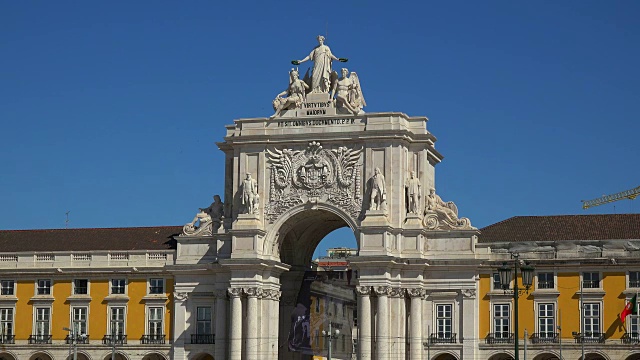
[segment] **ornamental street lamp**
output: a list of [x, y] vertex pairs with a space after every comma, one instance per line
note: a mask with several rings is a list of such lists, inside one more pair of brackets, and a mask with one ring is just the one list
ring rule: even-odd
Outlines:
[[[513, 269], [504, 262], [502, 267], [498, 269], [500, 280], [500, 284], [505, 293], [510, 289], [510, 285], [513, 278], [513, 294], [514, 308], [513, 312], [515, 341], [514, 340], [515, 347], [514, 351], [515, 355], [515, 360], [519, 360], [519, 346], [518, 323], [518, 299], [520, 294], [528, 293], [530, 287], [532, 283], [534, 268], [527, 263], [523, 265], [519, 260], [519, 254], [515, 253], [510, 255], [513, 260], [513, 266], [514, 274], [512, 279], [511, 271]], [[525, 289], [520, 289], [518, 286], [518, 268], [522, 273], [522, 285]]]
[[327, 360], [332, 360], [332, 343], [333, 339], [337, 339], [340, 333], [340, 332], [337, 328], [333, 333], [332, 330], [332, 325], [330, 320], [329, 322], [329, 330], [328, 332], [324, 330], [322, 332], [322, 336], [328, 340], [328, 355]]
[[87, 336], [88, 335], [79, 333], [78, 328], [79, 323], [75, 321], [73, 323], [72, 329], [65, 327], [62, 329], [69, 332], [69, 337], [71, 341], [70, 344], [70, 356], [72, 355], [73, 356], [73, 360], [77, 360], [77, 343], [78, 339], [85, 340]]

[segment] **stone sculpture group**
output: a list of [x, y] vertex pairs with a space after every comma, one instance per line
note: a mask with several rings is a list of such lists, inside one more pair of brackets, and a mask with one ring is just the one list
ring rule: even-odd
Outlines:
[[366, 105], [362, 92], [358, 75], [354, 72], [349, 73], [348, 69], [342, 68], [340, 77], [332, 67], [332, 61], [348, 62], [347, 58], [336, 58], [328, 46], [324, 44], [325, 39], [322, 35], [317, 37], [319, 45], [313, 49], [309, 55], [302, 59], [291, 61], [295, 66], [308, 61], [313, 61], [311, 75], [301, 79], [297, 69], [292, 69], [289, 73], [289, 85], [287, 89], [278, 94], [273, 101], [274, 117], [281, 117], [286, 110], [297, 109], [302, 109], [310, 93], [317, 100], [321, 102], [328, 100], [326, 106], [335, 108], [338, 112], [355, 115], [363, 113], [363, 109]]

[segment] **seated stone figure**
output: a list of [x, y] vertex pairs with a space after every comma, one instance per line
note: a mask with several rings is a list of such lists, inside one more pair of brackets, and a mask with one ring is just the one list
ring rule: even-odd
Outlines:
[[210, 235], [212, 229], [215, 225], [216, 229], [220, 227], [224, 212], [224, 206], [219, 195], [214, 195], [214, 201], [208, 208], [199, 208], [199, 212], [195, 215], [194, 219], [183, 227], [184, 234], [189, 235]]
[[428, 195], [425, 200], [424, 220], [423, 221], [426, 228], [433, 229], [473, 229], [468, 218], [458, 218], [458, 210], [456, 206], [453, 202], [445, 202], [435, 193], [435, 189], [431, 187], [429, 195]]
[[277, 116], [281, 116], [284, 110], [292, 108], [295, 109], [301, 107], [304, 101], [306, 92], [310, 87], [303, 81], [299, 79], [299, 74], [297, 70], [293, 69], [289, 72], [289, 85], [287, 89], [277, 95], [273, 102], [273, 106], [275, 111], [273, 117]]

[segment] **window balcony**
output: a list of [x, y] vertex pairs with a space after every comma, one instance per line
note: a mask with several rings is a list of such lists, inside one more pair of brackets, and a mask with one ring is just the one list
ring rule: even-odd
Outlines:
[[[76, 336], [75, 339], [75, 343], [78, 344], [89, 344], [89, 335], [84, 335], [86, 336]], [[73, 337], [72, 337], [69, 335], [67, 335], [65, 339], [65, 343], [68, 344], [72, 344]]]
[[573, 336], [576, 343], [604, 343], [605, 341], [605, 335], [604, 333], [596, 332], [587, 332], [583, 333], [573, 332]]
[[191, 334], [191, 344], [215, 344], [215, 334]]
[[513, 344], [514, 340], [514, 335], [513, 333], [503, 332], [497, 332], [493, 333], [489, 333], [485, 339], [486, 344]]
[[636, 332], [633, 332], [629, 333], [624, 333], [621, 339], [622, 344], [639, 344], [640, 342], [640, 334]]
[[152, 334], [150, 335], [143, 335], [141, 339], [141, 344], [164, 344], [166, 343], [164, 334]]
[[630, 280], [629, 283], [629, 288], [640, 288], [640, 280]]
[[583, 283], [583, 288], [588, 289], [592, 289], [590, 288], [597, 289], [600, 287], [600, 283], [599, 280], [584, 280]]
[[538, 284], [537, 288], [540, 289], [554, 289], [554, 281], [539, 281]]
[[452, 344], [457, 343], [456, 339], [457, 335], [456, 333], [449, 333], [444, 332], [440, 333], [434, 333], [430, 334], [429, 339], [429, 343], [432, 344]]
[[51, 344], [52, 342], [52, 335], [47, 335], [33, 334], [35, 335], [30, 335], [28, 340], [29, 344]]
[[558, 333], [554, 332], [540, 332], [538, 333], [534, 333], [531, 337], [531, 343], [534, 344], [555, 343], [559, 343]]
[[15, 344], [15, 335], [0, 335], [0, 344]]
[[105, 345], [114, 345], [112, 344], [121, 345], [127, 344], [127, 335], [105, 335], [102, 339], [102, 343]]

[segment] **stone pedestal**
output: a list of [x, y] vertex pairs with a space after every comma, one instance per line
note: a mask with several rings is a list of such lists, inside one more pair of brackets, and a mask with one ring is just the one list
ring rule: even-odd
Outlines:
[[418, 214], [409, 213], [411, 214], [407, 214], [403, 227], [403, 228], [408, 229], [423, 229], [422, 220]]

